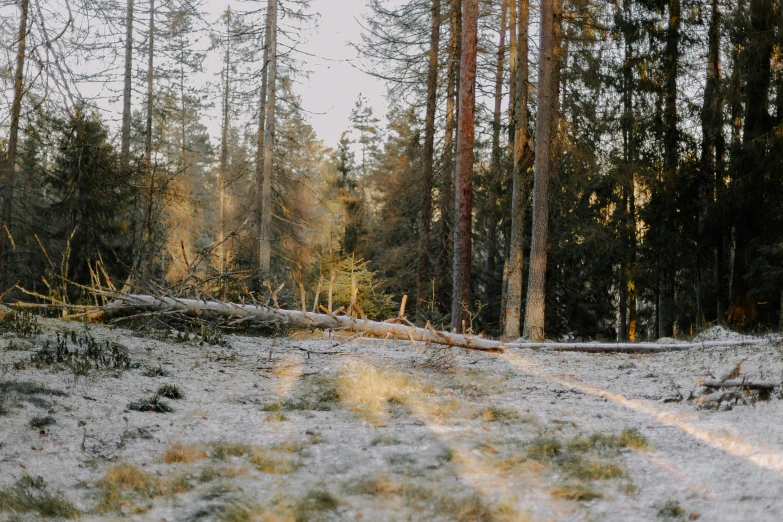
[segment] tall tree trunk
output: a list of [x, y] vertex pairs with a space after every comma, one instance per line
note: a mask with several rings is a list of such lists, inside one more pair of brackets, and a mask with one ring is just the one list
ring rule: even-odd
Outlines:
[[8, 145], [5, 161], [6, 170], [3, 191], [2, 228], [0, 232], [0, 278], [1, 290], [5, 291], [8, 285], [8, 271], [10, 258], [9, 239], [9, 232], [11, 227], [13, 196], [15, 184], [17, 149], [22, 100], [24, 95], [24, 69], [26, 54], [26, 49], [29, 0], [19, 0], [20, 14], [17, 43], [17, 55], [14, 79], [14, 97], [12, 102]]
[[145, 136], [145, 163], [148, 171], [151, 172], [152, 160], [152, 132], [153, 110], [153, 94], [154, 66], [154, 45], [155, 27], [154, 23], [155, 7], [155, 0], [150, 0], [150, 7], [148, 35], [149, 40], [148, 45], [147, 89], [147, 98]]
[[518, 61], [517, 56], [517, 5], [522, 2], [528, 0], [508, 0], [509, 20], [508, 18], [509, 38], [509, 90], [508, 113], [509, 120], [508, 151], [509, 156], [513, 156], [516, 116], [516, 105], [517, 65]]
[[633, 45], [635, 30], [631, 12], [630, 0], [623, 0], [623, 35], [625, 50], [625, 56], [623, 64], [623, 94], [624, 112], [623, 116], [624, 164], [622, 184], [624, 213], [621, 234], [625, 259], [622, 268], [621, 284], [622, 296], [628, 300], [621, 303], [621, 315], [620, 340], [636, 341], [637, 312], [636, 293], [636, 230], [635, 207], [635, 178], [637, 166], [634, 105], [633, 100], [635, 85], [633, 74], [633, 64], [634, 58]]
[[421, 318], [426, 309], [429, 293], [430, 280], [429, 273], [430, 264], [429, 253], [432, 213], [432, 188], [434, 176], [434, 154], [435, 122], [437, 98], [438, 70], [438, 54], [440, 42], [440, 22], [441, 0], [433, 0], [431, 11], [431, 26], [427, 89], [427, 103], [425, 121], [424, 159], [422, 178], [422, 200], [420, 210], [420, 235], [418, 249], [417, 284], [417, 312]]
[[219, 228], [219, 252], [220, 274], [226, 273], [225, 226], [225, 207], [226, 185], [228, 161], [229, 106], [230, 84], [230, 32], [231, 14], [230, 9], [226, 13], [226, 46], [224, 62], [224, 84], [221, 142], [221, 151], [219, 175], [219, 217], [220, 221]]
[[457, 136], [457, 153], [455, 195], [455, 217], [453, 281], [452, 326], [457, 332], [463, 332], [469, 322], [470, 298], [470, 279], [472, 244], [472, 176], [474, 156], [474, 120], [477, 42], [478, 0], [463, 0], [463, 20], [459, 91], [459, 106]]
[[133, 0], [127, 0], [126, 23], [125, 57], [124, 70], [123, 106], [121, 136], [121, 154], [120, 158], [122, 171], [127, 171], [129, 165], [130, 147], [131, 115], [131, 91], [132, 69], [133, 47], [133, 11], [134, 7]]
[[501, 23], [496, 65], [492, 141], [490, 164], [490, 176], [488, 194], [488, 212], [486, 225], [487, 241], [487, 247], [485, 264], [486, 274], [489, 282], [488, 287], [490, 296], [497, 295], [497, 290], [496, 258], [497, 254], [498, 198], [498, 193], [501, 183], [501, 160], [500, 139], [504, 65], [505, 57], [505, 44], [508, 0], [503, 0], [501, 8]]
[[515, 99], [514, 139], [512, 185], [511, 227], [506, 297], [504, 301], [504, 339], [514, 339], [520, 337], [522, 296], [523, 288], [524, 237], [524, 221], [528, 182], [526, 175], [532, 157], [527, 137], [528, 113], [528, 37], [529, 7], [528, 0], [517, 0], [519, 10], [516, 31], [517, 35], [516, 70], [515, 91], [511, 94]]
[[[680, 53], [679, 49], [681, 14], [680, 16], [680, 0], [669, 0], [668, 9], [668, 27], [666, 39], [664, 82], [664, 180], [663, 186], [665, 211], [664, 226], [665, 233], [664, 242], [674, 241], [677, 231], [672, 226], [676, 217], [674, 197], [678, 166], [678, 150], [679, 134], [677, 126], [677, 74]], [[663, 256], [660, 281], [659, 314], [659, 337], [671, 336], [674, 332], [674, 297], [676, 268], [672, 251]]]
[[[718, 194], [721, 190], [722, 176], [722, 152], [723, 104], [720, 90], [721, 74], [720, 43], [720, 34], [721, 16], [720, 7], [717, 0], [712, 0], [710, 21], [708, 31], [708, 54], [706, 78], [702, 114], [702, 136], [701, 181], [704, 186], [705, 204], [712, 204], [713, 208], [717, 208]], [[717, 320], [722, 322], [720, 282], [722, 275], [718, 262], [716, 264], [714, 289], [715, 288]], [[722, 228], [719, 224], [713, 235], [716, 252], [716, 256], [722, 250], [723, 232]]]
[[524, 336], [536, 342], [544, 339], [545, 317], [545, 291], [548, 237], [548, 186], [552, 168], [552, 146], [554, 115], [557, 99], [558, 87], [556, 70], [558, 62], [555, 28], [555, 10], [559, 11], [555, 4], [563, 0], [542, 0], [540, 8], [540, 54], [538, 70], [539, 83], [537, 96], [538, 108], [536, 125], [535, 162], [533, 201], [532, 236], [529, 277], [525, 315]]
[[764, 196], [767, 167], [765, 163], [768, 153], [768, 132], [772, 129], [768, 111], [771, 74], [770, 61], [774, 44], [773, 29], [774, 8], [771, 0], [750, 0], [750, 34], [748, 46], [745, 92], [745, 120], [738, 176], [733, 188], [738, 207], [735, 217], [736, 238], [730, 307], [728, 313], [728, 321], [734, 328], [745, 328], [755, 326], [758, 320], [756, 299], [751, 295], [758, 283], [750, 267], [756, 241], [760, 236], [759, 225], [764, 219]]
[[271, 188], [273, 172], [273, 155], [275, 140], [275, 115], [277, 56], [277, 0], [269, 0], [267, 14], [268, 37], [267, 48], [269, 53], [267, 86], [266, 117], [264, 137], [264, 167], [261, 199], [262, 211], [260, 234], [259, 262], [261, 271], [269, 271], [271, 258], [272, 206], [272, 199]]
[[263, 209], [262, 200], [264, 175], [265, 127], [266, 105], [268, 78], [270, 28], [268, 22], [265, 27], [263, 61], [261, 73], [261, 88], [259, 106], [259, 114], [257, 139], [256, 160], [255, 199], [255, 227], [259, 243], [259, 256], [261, 249], [260, 245], [261, 239], [261, 233], [263, 217]]
[[454, 204], [454, 182], [455, 150], [454, 141], [456, 128], [457, 104], [457, 88], [459, 76], [459, 69], [461, 33], [461, 0], [450, 0], [450, 10], [449, 64], [447, 82], [444, 149], [442, 163], [442, 173], [439, 202], [441, 218], [440, 227], [440, 246], [438, 268], [438, 303], [443, 312], [450, 310], [449, 293], [451, 285], [449, 267], [451, 267], [453, 239], [452, 233]]

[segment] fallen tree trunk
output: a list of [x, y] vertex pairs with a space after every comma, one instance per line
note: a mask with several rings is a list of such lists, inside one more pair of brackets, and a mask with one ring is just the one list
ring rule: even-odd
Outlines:
[[432, 328], [420, 328], [396, 322], [380, 322], [343, 315], [327, 314], [280, 309], [265, 306], [143, 295], [125, 295], [112, 302], [103, 309], [103, 317], [109, 319], [121, 317], [133, 313], [164, 311], [208, 312], [231, 317], [254, 318], [264, 322], [274, 323], [297, 328], [315, 328], [327, 330], [342, 329], [379, 336], [392, 336], [396, 338], [489, 352], [502, 352], [514, 348], [524, 348], [548, 351], [572, 351], [598, 353], [649, 353], [705, 347], [720, 347], [760, 344], [759, 338], [739, 341], [713, 341], [709, 342], [661, 344], [653, 343], [564, 343], [542, 342], [535, 343], [519, 342], [506, 343], [476, 336], [439, 331]]
[[761, 390], [771, 390], [782, 385], [781, 383], [767, 382], [755, 382], [742, 379], [738, 379], [734, 380], [727, 380], [723, 381], [719, 380], [701, 380], [697, 381], [697, 384], [708, 388], [743, 388]]

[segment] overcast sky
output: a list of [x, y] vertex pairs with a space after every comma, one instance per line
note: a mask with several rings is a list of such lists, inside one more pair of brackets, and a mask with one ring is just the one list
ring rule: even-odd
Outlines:
[[385, 87], [383, 82], [362, 72], [355, 67], [357, 52], [347, 43], [360, 41], [361, 28], [357, 20], [368, 11], [365, 0], [312, 0], [312, 12], [320, 13], [317, 31], [301, 49], [324, 59], [313, 58], [308, 64], [312, 73], [309, 79], [301, 79], [302, 85], [296, 90], [302, 97], [304, 108], [310, 112], [309, 119], [320, 138], [329, 146], [335, 147], [341, 133], [349, 126], [348, 117], [360, 92], [367, 97], [377, 116], [384, 116], [386, 112]]

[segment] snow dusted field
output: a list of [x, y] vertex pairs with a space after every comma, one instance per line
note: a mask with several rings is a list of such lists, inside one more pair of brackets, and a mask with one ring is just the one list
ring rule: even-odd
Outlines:
[[[555, 353], [520, 350], [500, 355], [455, 350], [436, 352], [420, 343], [376, 340], [318, 332], [278, 338], [227, 336], [225, 346], [136, 334], [129, 330], [89, 325], [89, 336], [100, 346], [128, 352], [130, 369], [74, 369], [73, 364], [33, 362], [48, 339], [50, 349], [57, 344], [56, 333], [66, 333], [64, 345], [73, 351], [86, 334], [83, 324], [42, 319], [43, 332], [23, 340], [8, 332], [0, 340], [0, 520], [37, 520], [43, 515], [79, 516], [82, 520], [444, 520], [644, 520], [783, 521], [783, 402], [774, 393], [770, 400], [702, 409], [690, 396], [699, 392], [696, 380], [717, 377], [744, 359], [742, 377], [779, 383], [783, 378], [783, 349], [774, 337], [756, 347], [697, 349], [648, 355]], [[164, 385], [173, 385], [184, 398], [150, 400]], [[171, 406], [172, 412], [134, 411], [128, 405], [146, 398], [141, 410]], [[733, 334], [715, 329], [703, 336], [724, 339]]]

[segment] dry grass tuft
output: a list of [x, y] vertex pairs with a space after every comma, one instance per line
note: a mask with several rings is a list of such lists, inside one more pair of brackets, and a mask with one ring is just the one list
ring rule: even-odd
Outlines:
[[280, 458], [272, 454], [264, 448], [254, 448], [248, 456], [248, 460], [253, 465], [255, 469], [263, 473], [276, 474], [287, 474], [292, 473], [298, 469], [299, 465], [295, 460], [288, 458]]
[[224, 461], [231, 457], [241, 457], [250, 453], [252, 448], [248, 444], [240, 443], [233, 443], [218, 441], [210, 444], [210, 456], [212, 459]]
[[207, 455], [203, 448], [199, 445], [184, 445], [180, 442], [176, 442], [167, 448], [162, 458], [163, 462], [167, 464], [184, 463], [194, 463], [207, 457]]
[[102, 513], [121, 511], [129, 511], [133, 513], [143, 513], [147, 511], [146, 507], [136, 505], [134, 499], [151, 499], [165, 495], [172, 495], [187, 492], [193, 488], [186, 475], [180, 475], [165, 477], [156, 477], [128, 463], [123, 463], [107, 469], [105, 475], [98, 483], [100, 490], [100, 499], [95, 511]]
[[372, 475], [363, 477], [352, 483], [346, 487], [346, 492], [350, 494], [367, 495], [395, 494], [401, 491], [402, 487], [401, 484], [391, 481], [388, 477], [381, 475]]
[[378, 423], [383, 421], [387, 413], [388, 403], [393, 402], [404, 405], [408, 403], [414, 394], [421, 393], [420, 387], [413, 383], [402, 373], [391, 370], [379, 369], [366, 365], [355, 365], [339, 377], [337, 383], [337, 392], [342, 401], [346, 403], [350, 409], [359, 413], [369, 422]]

